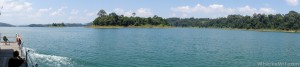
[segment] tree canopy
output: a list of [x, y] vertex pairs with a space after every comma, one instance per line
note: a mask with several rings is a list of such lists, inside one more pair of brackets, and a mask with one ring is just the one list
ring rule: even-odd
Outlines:
[[104, 10], [100, 10], [98, 13], [99, 18], [98, 16], [93, 22], [93, 25], [104, 26], [133, 26], [150, 25], [162, 25], [166, 26], [169, 25], [166, 20], [166, 19], [163, 18], [156, 15], [155, 15], [152, 17], [147, 17], [149, 18], [135, 16], [136, 14], [137, 13], [132, 13], [133, 16], [128, 17], [128, 16], [121, 15], [117, 15], [117, 14], [113, 12], [108, 14], [108, 16]]
[[65, 25], [63, 22], [61, 23], [51, 23], [53, 24], [49, 26], [56, 27], [64, 27]]
[[105, 16], [106, 15], [106, 11], [102, 9], [96, 14], [100, 17], [103, 16]]
[[208, 18], [183, 18], [185, 19], [177, 18], [168, 18], [167, 20], [170, 25], [175, 26], [179, 26], [183, 27], [190, 26], [205, 27], [224, 28], [230, 28], [249, 29], [270, 29], [289, 30], [300, 30], [300, 15], [298, 12], [294, 11], [289, 11], [289, 13], [287, 14], [254, 14], [251, 16], [235, 15], [229, 15], [226, 17], [221, 17], [212, 19]]
[[289, 30], [300, 30], [300, 15], [298, 12], [294, 11], [289, 11], [289, 13], [285, 14], [256, 14], [256, 13], [251, 16], [245, 15], [247, 16], [237, 14], [231, 15], [226, 16], [228, 17], [210, 18], [193, 18], [195, 17], [187, 18], [177, 18], [175, 17], [171, 18], [167, 18], [165, 19], [156, 15], [152, 17], [140, 17], [136, 16], [136, 13], [132, 13], [132, 16], [128, 17], [128, 16], [121, 15], [117, 15], [117, 14], [113, 12], [108, 14], [103, 10], [100, 10], [98, 13], [99, 17], [98, 17], [93, 21], [93, 25], [104, 26], [132, 26], [153, 25], [159, 25], [181, 27], [204, 27], [225, 28], [229, 28], [250, 29], [268, 29]]

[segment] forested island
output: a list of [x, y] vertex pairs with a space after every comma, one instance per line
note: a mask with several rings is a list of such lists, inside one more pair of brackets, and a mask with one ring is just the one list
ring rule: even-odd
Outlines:
[[1, 22], [0, 22], [0, 27], [17, 27], [14, 25], [9, 24]]
[[289, 11], [289, 13], [285, 14], [267, 14], [269, 15], [263, 14], [253, 14], [252, 16], [234, 15], [228, 15], [227, 17], [213, 18], [215, 19], [205, 18], [186, 18], [182, 19], [178, 18], [169, 18], [167, 19], [168, 23], [172, 26], [181, 27], [201, 27], [208, 28], [206, 27], [213, 28], [225, 28], [244, 29], [253, 29], [251, 30], [262, 29], [268, 31], [285, 31], [296, 32], [300, 30], [300, 15], [298, 12], [294, 11]]
[[20, 26], [21, 27], [80, 27], [87, 26], [87, 24], [75, 23], [54, 23], [50, 24], [32, 24]]
[[108, 14], [103, 10], [100, 10], [97, 15], [100, 17], [98, 17], [93, 21], [93, 25], [97, 27], [97, 26], [99, 27], [103, 26], [101, 27], [121, 27], [119, 26], [124, 27], [164, 27], [169, 26], [169, 25], [166, 20], [166, 19], [163, 18], [156, 15], [155, 15], [152, 17], [147, 17], [149, 18], [135, 16], [136, 14], [137, 13], [132, 13], [132, 16], [128, 17], [128, 16], [121, 15], [117, 15], [117, 14], [113, 12]]
[[145, 18], [143, 17], [139, 17], [135, 16], [135, 13], [131, 13], [134, 14], [130, 17], [129, 17], [122, 15], [117, 15], [117, 14], [113, 12], [107, 15], [105, 11], [101, 9], [98, 13], [98, 17], [93, 21], [93, 25], [96, 26], [125, 26], [123, 27], [130, 26], [142, 26], [146, 25], [157, 26], [162, 26], [183, 27], [190, 27], [211, 28], [222, 28], [243, 29], [262, 29], [273, 30], [292, 31], [296, 31], [300, 30], [300, 15], [298, 12], [294, 11], [289, 11], [289, 13], [285, 14], [254, 14], [251, 16], [245, 15], [247, 16], [235, 14], [236, 15], [228, 15], [227, 17], [211, 18], [192, 18], [194, 17], [188, 18], [175, 18], [177, 17], [171, 18], [163, 18], [156, 15], [152, 17]]

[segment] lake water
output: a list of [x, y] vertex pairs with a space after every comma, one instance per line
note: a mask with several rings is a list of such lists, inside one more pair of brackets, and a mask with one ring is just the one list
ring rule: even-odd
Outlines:
[[259, 62], [270, 63], [284, 62], [289, 63], [300, 63], [300, 33], [266, 32], [249, 31], [237, 30], [208, 29], [200, 28], [170, 28], [162, 29], [140, 28], [105, 29], [82, 28], [78, 27], [62, 28], [50, 28], [36, 27], [32, 28], [28, 27], [4, 27], [0, 29], [1, 33], [21, 33], [26, 48], [33, 50], [33, 57], [39, 65], [39, 67], [136, 67], [163, 67], [167, 66], [184, 67], [205, 67], [209, 66], [236, 67], [257, 67]]

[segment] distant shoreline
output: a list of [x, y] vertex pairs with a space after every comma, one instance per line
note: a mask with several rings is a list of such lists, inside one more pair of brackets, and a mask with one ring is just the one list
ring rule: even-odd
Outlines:
[[94, 25], [90, 26], [86, 26], [86, 28], [176, 28], [172, 26], [162, 26], [158, 25], [158, 26], [153, 25], [149, 25], [137, 26], [99, 26]]
[[[283, 32], [292, 33], [296, 33], [300, 32], [300, 30], [287, 30], [271, 29], [248, 29], [232, 28], [223, 28], [207, 27], [184, 27], [168, 26], [163, 26], [159, 25], [155, 26], [156, 25], [151, 25], [135, 26], [99, 26], [93, 25], [91, 26], [82, 26], [80, 27], [89, 28], [104, 28], [102, 29], [109, 28], [200, 28], [198, 29], [202, 28], [215, 29], [231, 30], [243, 30], [252, 31], [267, 32]], [[58, 26], [56, 27], [52, 26], [47, 27], [50, 28], [64, 28], [66, 27]], [[17, 25], [16, 27], [18, 27]]]
[[300, 30], [285, 30], [271, 29], [246, 29], [232, 28], [221, 28], [207, 27], [181, 27], [167, 26], [98, 26], [92, 25], [94, 26], [88, 26], [85, 28], [207, 28], [216, 29], [231, 30], [245, 30], [252, 31], [267, 32], [282, 32], [295, 33], [300, 32]]
[[[271, 29], [246, 29], [232, 28], [220, 28], [206, 27], [208, 28], [214, 29], [218, 29], [231, 30], [242, 30], [253, 31], [266, 32], [281, 32], [294, 33], [300, 32], [300, 30], [285, 30]], [[199, 27], [201, 28], [205, 28], [205, 27]]]

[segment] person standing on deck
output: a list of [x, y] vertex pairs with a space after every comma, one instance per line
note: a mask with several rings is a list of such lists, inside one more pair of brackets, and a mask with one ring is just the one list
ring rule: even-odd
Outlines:
[[18, 34], [17, 33], [16, 40], [19, 46], [21, 45], [22, 41], [21, 40], [21, 36]]

